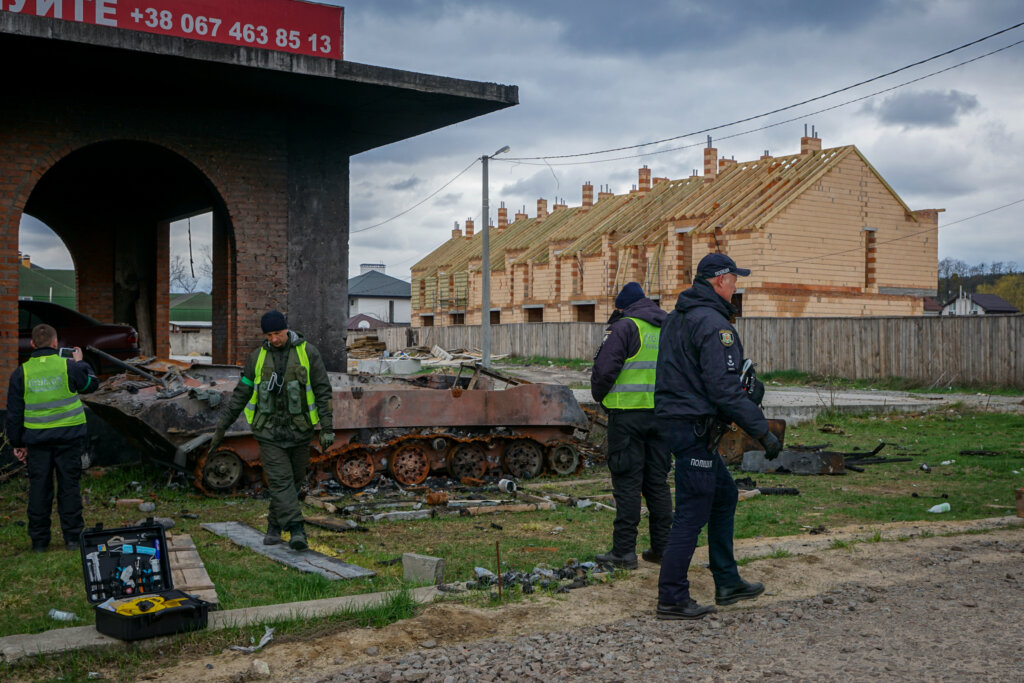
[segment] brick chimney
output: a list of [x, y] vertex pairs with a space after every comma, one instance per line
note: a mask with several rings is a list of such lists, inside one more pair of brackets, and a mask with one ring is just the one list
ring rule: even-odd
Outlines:
[[821, 139], [817, 137], [815, 128], [812, 125], [810, 137], [807, 136], [807, 127], [805, 123], [805, 133], [801, 140], [801, 156], [815, 152], [820, 152], [822, 148]]
[[559, 209], [567, 209], [568, 207], [565, 199], [563, 198], [560, 199], [556, 198], [551, 211], [555, 211]]
[[498, 223], [497, 228], [499, 233], [503, 232], [508, 226], [508, 210], [505, 206], [504, 202], [501, 202], [501, 206], [498, 210]]
[[719, 164], [718, 168], [720, 174], [728, 167], [737, 165], [738, 162], [734, 159], [723, 159], [725, 158], [719, 160]]
[[525, 211], [525, 205], [521, 211], [516, 213], [514, 217], [515, 221], [524, 220], [528, 219], [528, 215]]
[[602, 186], [602, 190], [598, 194], [598, 200], [599, 202], [605, 199], [612, 198], [613, 194], [610, 190], [610, 186]]
[[467, 218], [465, 222], [465, 235], [466, 239], [472, 239], [474, 232], [474, 220], [471, 218]]
[[704, 181], [707, 183], [714, 181], [717, 176], [718, 170], [718, 150], [712, 146], [712, 140], [711, 136], [707, 136], [707, 146], [704, 151]]
[[31, 268], [31, 263], [30, 256], [28, 253], [20, 254], [21, 265], [26, 268]]
[[548, 204], [546, 199], [540, 198], [537, 201], [537, 218], [539, 222], [549, 215], [548, 210]]
[[458, 239], [462, 237], [462, 232], [457, 221], [454, 223], [454, 227], [452, 231], [452, 239]]
[[764, 149], [764, 153], [760, 158], [761, 160], [770, 159], [773, 157], [770, 154], [770, 150], [766, 149], [765, 151]]
[[582, 206], [584, 209], [588, 209], [594, 205], [594, 188], [590, 181], [587, 181], [582, 187]]
[[652, 182], [654, 186], [662, 182], [666, 182], [670, 179], [667, 177], [654, 177]]
[[643, 167], [639, 169], [638, 176], [638, 189], [640, 193], [646, 193], [650, 191], [652, 186], [651, 183], [651, 171], [646, 164]]

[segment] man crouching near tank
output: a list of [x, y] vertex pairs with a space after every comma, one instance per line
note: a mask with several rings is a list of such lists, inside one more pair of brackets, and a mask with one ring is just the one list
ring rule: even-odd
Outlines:
[[728, 321], [737, 311], [731, 304], [738, 276], [749, 276], [750, 270], [739, 268], [729, 256], [715, 253], [705, 256], [699, 264], [693, 287], [682, 292], [662, 327], [656, 375], [655, 411], [669, 450], [675, 457], [676, 508], [671, 531], [662, 559], [657, 614], [658, 619], [697, 619], [716, 611], [716, 607], [697, 604], [690, 595], [687, 574], [701, 528], [707, 525], [710, 567], [716, 587], [715, 603], [722, 606], [758, 596], [765, 590], [761, 583], [749, 583], [740, 578], [733, 550], [734, 516], [739, 492], [721, 457], [709, 447], [708, 436], [717, 418], [734, 422], [764, 445], [767, 459], [776, 457], [781, 447], [761, 409], [742, 386], [743, 349], [734, 327]]
[[296, 551], [308, 549], [299, 498], [309, 459], [310, 446], [316, 426], [320, 426], [319, 441], [325, 450], [334, 442], [331, 383], [319, 351], [296, 332], [289, 330], [284, 314], [272, 310], [262, 317], [261, 326], [266, 341], [249, 354], [237, 386], [221, 414], [208, 452], [213, 453], [221, 443], [227, 430], [243, 410], [259, 445], [263, 470], [266, 474], [270, 496], [267, 532], [263, 540], [264, 545], [280, 544], [282, 531], [290, 532], [289, 546]]

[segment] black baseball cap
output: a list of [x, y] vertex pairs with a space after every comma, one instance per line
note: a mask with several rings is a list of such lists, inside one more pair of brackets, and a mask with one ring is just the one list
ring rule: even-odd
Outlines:
[[749, 276], [751, 272], [749, 269], [739, 268], [733, 260], [728, 255], [719, 253], [711, 253], [702, 258], [697, 269], [697, 275], [706, 279], [708, 279], [729, 273], [734, 273], [740, 276]]

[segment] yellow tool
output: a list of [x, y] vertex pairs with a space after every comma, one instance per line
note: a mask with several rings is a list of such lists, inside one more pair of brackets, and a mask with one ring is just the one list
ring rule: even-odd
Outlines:
[[126, 616], [132, 616], [151, 613], [166, 609], [180, 606], [183, 601], [188, 598], [182, 597], [169, 600], [157, 595], [150, 595], [148, 596], [135, 598], [116, 602], [111, 605], [116, 613]]

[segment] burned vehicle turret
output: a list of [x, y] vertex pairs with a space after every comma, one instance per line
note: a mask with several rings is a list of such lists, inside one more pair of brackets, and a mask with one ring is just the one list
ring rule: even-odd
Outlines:
[[[423, 375], [407, 378], [332, 373], [335, 443], [323, 452], [315, 439], [311, 451], [311, 468], [332, 475], [349, 488], [364, 488], [379, 474], [385, 474], [405, 486], [421, 484], [431, 473], [447, 475], [457, 480], [503, 473], [526, 480], [547, 473], [566, 475], [583, 469], [579, 446], [589, 422], [567, 386], [520, 382], [475, 366], [451, 375]], [[221, 445], [212, 454], [207, 448], [221, 407], [240, 380], [238, 366], [185, 364], [172, 361], [150, 361], [106, 380], [95, 393], [82, 397], [97, 415], [136, 445], [149, 459], [187, 473], [202, 490], [224, 492], [262, 479], [259, 449], [243, 416], [232, 425]]]

